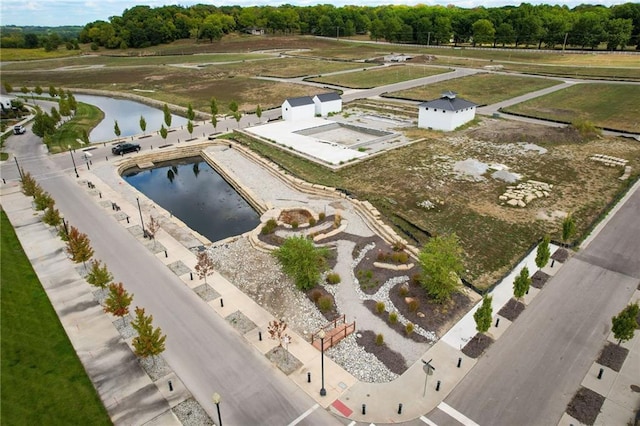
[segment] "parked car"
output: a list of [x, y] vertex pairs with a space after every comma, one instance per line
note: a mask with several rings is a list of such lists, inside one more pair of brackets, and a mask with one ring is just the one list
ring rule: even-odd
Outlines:
[[121, 143], [112, 147], [112, 153], [115, 155], [121, 155], [125, 153], [134, 152], [138, 152], [141, 148], [139, 144], [129, 143]]
[[24, 126], [20, 125], [16, 125], [13, 129], [13, 133], [16, 135], [23, 134], [26, 132], [26, 128]]

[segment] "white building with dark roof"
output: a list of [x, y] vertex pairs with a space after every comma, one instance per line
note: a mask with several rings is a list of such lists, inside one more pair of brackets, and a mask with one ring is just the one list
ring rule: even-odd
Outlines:
[[325, 117], [330, 113], [338, 113], [342, 111], [342, 100], [339, 94], [335, 92], [330, 92], [328, 93], [318, 94], [313, 97], [313, 101], [315, 105], [315, 115]]
[[281, 107], [282, 118], [286, 121], [293, 121], [304, 120], [315, 117], [315, 113], [316, 109], [314, 101], [310, 96], [304, 96], [303, 97], [291, 98], [285, 100]]
[[452, 131], [475, 118], [477, 104], [457, 97], [455, 92], [448, 91], [442, 94], [441, 98], [419, 104], [419, 108], [418, 127], [444, 131]]

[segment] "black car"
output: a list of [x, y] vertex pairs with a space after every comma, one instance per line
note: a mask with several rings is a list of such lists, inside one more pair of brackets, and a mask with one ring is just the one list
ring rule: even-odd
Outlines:
[[132, 152], [136, 152], [140, 151], [141, 148], [139, 144], [129, 143], [123, 143], [115, 145], [112, 149], [111, 148], [113, 154], [116, 155], [120, 155], [126, 153]]

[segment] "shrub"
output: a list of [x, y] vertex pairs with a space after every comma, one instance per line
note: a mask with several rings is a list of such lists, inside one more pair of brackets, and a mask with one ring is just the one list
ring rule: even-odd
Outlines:
[[415, 312], [418, 310], [419, 306], [419, 301], [416, 299], [412, 299], [408, 304], [408, 308], [410, 312]]
[[322, 213], [319, 213], [319, 220], [321, 221], [325, 219], [326, 215], [324, 212], [320, 212]]
[[410, 335], [414, 330], [414, 324], [410, 322], [408, 322], [405, 326], [405, 331], [407, 335]]
[[384, 344], [384, 338], [383, 334], [377, 334], [376, 337], [375, 341], [376, 345], [380, 346]]
[[335, 214], [334, 221], [334, 225], [336, 228], [340, 227], [342, 218], [341, 217], [339, 214]]
[[377, 256], [377, 260], [381, 262], [385, 262], [387, 259], [387, 254], [381, 251], [378, 251]]
[[318, 289], [313, 289], [310, 295], [314, 303], [318, 303], [319, 299], [323, 296], [323, 292]]
[[300, 224], [296, 221], [292, 221], [291, 224], [291, 225], [293, 229], [297, 229], [299, 225]]
[[395, 262], [397, 263], [404, 264], [408, 262], [408, 254], [405, 252], [393, 252], [391, 255], [391, 259]]
[[382, 314], [385, 310], [385, 304], [383, 301], [380, 301], [376, 302], [376, 310], [378, 314]]
[[406, 285], [401, 285], [398, 290], [399, 295], [403, 297], [407, 296], [409, 293], [409, 287]]
[[275, 219], [271, 218], [265, 224], [262, 228], [261, 232], [263, 235], [270, 234], [274, 232], [277, 226], [277, 222]]
[[313, 217], [312, 217], [308, 219], [309, 226], [313, 226], [316, 225], [316, 219]]
[[397, 323], [398, 319], [398, 315], [397, 312], [394, 311], [389, 313], [389, 321], [392, 325], [393, 324]]
[[326, 312], [332, 309], [333, 307], [333, 302], [330, 296], [323, 296], [321, 297], [320, 297], [317, 303], [317, 304], [319, 308], [322, 312]]
[[393, 244], [393, 251], [403, 251], [406, 249], [406, 245], [400, 241], [395, 241]]
[[339, 274], [335, 272], [332, 272], [327, 275], [326, 279], [329, 284], [337, 284], [341, 282], [341, 278]]

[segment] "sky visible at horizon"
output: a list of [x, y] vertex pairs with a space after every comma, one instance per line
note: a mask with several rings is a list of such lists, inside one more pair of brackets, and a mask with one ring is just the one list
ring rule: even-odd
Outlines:
[[[483, 6], [488, 8], [509, 5], [517, 6], [524, 1], [496, 0], [336, 0], [331, 1], [313, 0], [216, 0], [97, 0], [0, 0], [0, 25], [30, 26], [52, 26], [75, 25], [82, 26], [98, 20], [108, 21], [110, 16], [121, 16], [124, 11], [137, 5], [147, 5], [151, 7], [157, 7], [176, 4], [187, 7], [195, 4], [238, 5], [243, 7], [290, 4], [298, 6], [309, 6], [319, 4], [332, 4], [338, 7], [346, 5], [374, 6], [383, 5], [453, 5], [463, 8], [471, 8], [479, 6]], [[608, 6], [625, 3], [628, 1], [610, 0], [603, 0], [592, 2], [587, 2], [578, 0], [560, 1], [535, 1], [527, 1], [532, 4], [551, 4], [566, 5], [571, 8], [581, 4], [597, 4]]]

